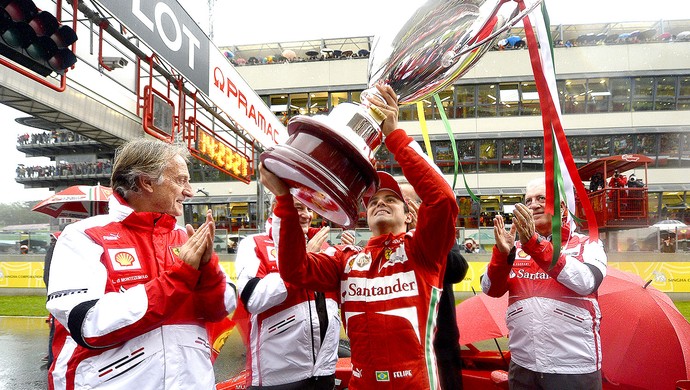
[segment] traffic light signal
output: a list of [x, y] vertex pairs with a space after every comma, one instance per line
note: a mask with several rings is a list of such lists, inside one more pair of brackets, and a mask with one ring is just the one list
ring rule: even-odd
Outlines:
[[61, 25], [52, 13], [45, 11], [40, 11], [31, 0], [0, 0], [0, 54], [17, 63], [43, 76], [47, 76], [53, 72], [62, 73], [77, 62], [77, 58], [69, 47], [77, 40], [77, 36], [73, 29], [66, 25]]

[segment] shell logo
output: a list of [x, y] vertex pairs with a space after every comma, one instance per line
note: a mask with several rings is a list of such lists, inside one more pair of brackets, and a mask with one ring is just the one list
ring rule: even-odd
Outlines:
[[114, 260], [121, 266], [125, 267], [132, 266], [136, 259], [130, 253], [124, 252], [120, 252], [115, 255]]

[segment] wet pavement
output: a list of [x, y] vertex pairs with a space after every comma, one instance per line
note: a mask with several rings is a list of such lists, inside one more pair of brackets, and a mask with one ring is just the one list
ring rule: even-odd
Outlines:
[[[44, 317], [0, 317], [0, 390], [42, 390], [47, 389], [47, 368], [41, 359], [47, 355], [49, 329]], [[244, 349], [238, 332], [232, 332], [216, 361], [214, 367], [217, 382], [225, 381], [241, 371], [245, 361]]]

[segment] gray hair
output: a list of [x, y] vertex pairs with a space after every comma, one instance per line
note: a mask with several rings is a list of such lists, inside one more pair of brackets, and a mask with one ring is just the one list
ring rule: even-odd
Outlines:
[[526, 185], [526, 191], [528, 191], [533, 188], [536, 187], [545, 185], [545, 176], [541, 176], [536, 178], [529, 181]]
[[139, 191], [136, 180], [142, 177], [163, 181], [162, 173], [172, 159], [179, 155], [187, 162], [189, 162], [189, 152], [185, 146], [166, 143], [158, 140], [140, 138], [128, 142], [117, 149], [114, 161], [110, 184], [114, 192], [127, 199], [130, 193]]

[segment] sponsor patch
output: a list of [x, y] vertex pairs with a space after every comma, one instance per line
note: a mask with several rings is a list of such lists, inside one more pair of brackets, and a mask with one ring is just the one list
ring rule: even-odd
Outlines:
[[527, 270], [521, 269], [514, 276], [519, 279], [540, 280], [545, 280], [550, 279], [550, 277], [547, 273], [543, 272], [528, 272]]
[[352, 374], [354, 377], [361, 378], [362, 376], [362, 369], [360, 368], [354, 368], [353, 366]]
[[266, 249], [267, 249], [268, 259], [270, 261], [276, 262], [277, 260], [277, 249], [273, 246], [267, 246]]
[[390, 381], [390, 377], [388, 371], [377, 371], [375, 372], [376, 378], [376, 380], [380, 382], [386, 382]]
[[134, 248], [115, 248], [111, 249], [108, 249], [108, 253], [114, 271], [125, 271], [136, 270], [141, 269], [141, 264]]
[[406, 297], [410, 297], [419, 295], [417, 281], [413, 270], [408, 272], [400, 273], [371, 279], [351, 277], [341, 282], [341, 294], [344, 301], [384, 301], [397, 298]]
[[115, 241], [119, 239], [120, 238], [119, 233], [110, 233], [109, 235], [101, 237], [104, 239], [102, 240], [111, 241]]
[[349, 259], [345, 271], [347, 274], [351, 271], [368, 271], [372, 262], [372, 258], [370, 253], [361, 252]]
[[390, 248], [385, 248], [384, 255], [387, 261], [381, 264], [379, 268], [379, 273], [383, 269], [394, 265], [400, 263], [400, 264], [405, 263], [408, 259], [406, 254], [404, 245], [399, 245], [394, 252]]

